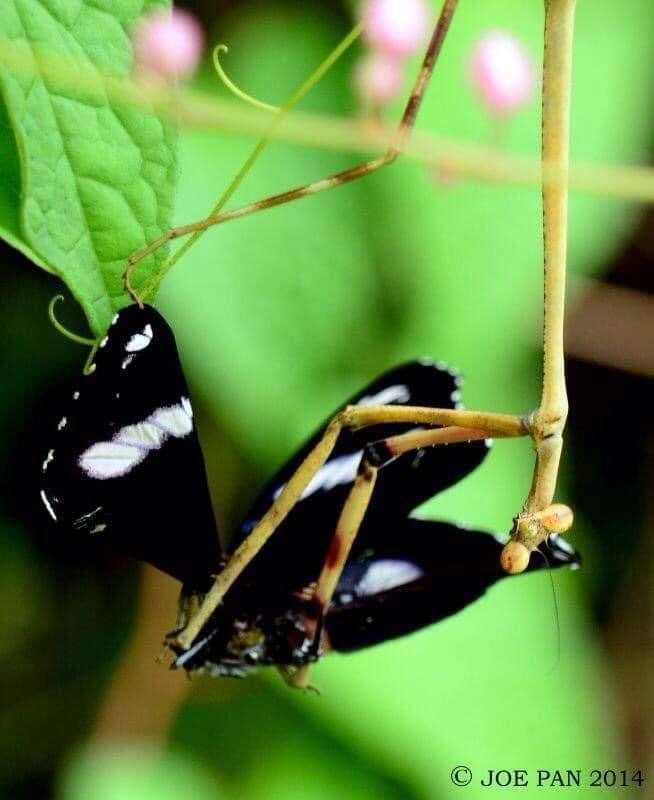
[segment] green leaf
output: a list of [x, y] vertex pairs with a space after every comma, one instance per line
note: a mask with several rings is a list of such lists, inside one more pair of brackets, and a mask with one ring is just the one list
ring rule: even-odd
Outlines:
[[[57, 273], [83, 307], [94, 334], [104, 331], [115, 309], [127, 303], [121, 278], [128, 255], [160, 234], [169, 226], [173, 186], [176, 171], [174, 131], [149, 112], [119, 107], [105, 97], [62, 88], [53, 76], [30, 77], [0, 69], [0, 87], [14, 138], [13, 150], [0, 120], [0, 153], [9, 155], [5, 167], [10, 179], [0, 194], [0, 234], [42, 266]], [[84, 72], [95, 70], [118, 77], [129, 75], [132, 63], [129, 30], [141, 12], [155, 4], [142, 0], [89, 0], [67, 5], [50, 0], [6, 0], [0, 7], [0, 33], [38, 58], [39, 52], [74, 60]], [[141, 275], [153, 271], [166, 255], [161, 251], [143, 263]], [[20, 167], [20, 184], [16, 168], [17, 154]]]
[[0, 99], [0, 236], [39, 266], [51, 272], [50, 267], [31, 249], [23, 239], [20, 224], [20, 164], [13, 133], [7, 115], [5, 106]]

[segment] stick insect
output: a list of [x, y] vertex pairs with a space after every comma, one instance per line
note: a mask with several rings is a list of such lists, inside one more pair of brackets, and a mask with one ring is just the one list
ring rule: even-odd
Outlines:
[[[267, 544], [278, 530], [281, 538], [323, 469], [347, 455], [356, 459], [345, 496], [318, 573], [300, 591], [301, 612], [275, 617], [275, 646], [266, 648], [266, 635], [233, 612], [227, 650], [278, 665], [289, 684], [299, 688], [308, 688], [310, 664], [341, 635], [344, 650], [364, 645], [366, 625], [372, 625], [375, 617], [364, 602], [362, 622], [346, 597], [353, 556], [367, 557], [360, 549], [380, 503], [375, 487], [391, 486], [390, 475], [402, 476], [399, 466], [418, 454], [461, 450], [463, 462], [453, 467], [458, 479], [483, 458], [487, 438], [531, 437], [536, 454], [531, 490], [514, 521], [507, 544], [486, 547], [470, 537], [466, 543], [498, 565], [457, 607], [462, 607], [504, 572], [512, 575], [529, 569], [531, 553], [547, 543], [556, 563], [575, 563], [576, 558], [557, 537], [572, 525], [572, 510], [554, 500], [568, 406], [564, 375], [563, 328], [566, 263], [568, 149], [572, 47], [575, 0], [545, 0], [542, 128], [544, 260], [544, 353], [541, 403], [536, 410], [523, 416], [459, 408], [451, 403], [388, 404], [388, 388], [399, 385], [395, 373], [384, 376], [337, 413], [270, 485], [266, 503], [257, 507], [231, 555], [225, 558], [209, 547], [201, 546], [205, 563], [216, 573], [212, 585], [203, 585], [185, 567], [172, 564], [172, 554], [166, 552], [162, 567], [192, 587], [183, 596], [179, 629], [167, 639], [178, 666], [192, 666], [199, 653], [216, 647], [213, 638], [223, 610], [245, 591], [262, 592]], [[99, 350], [96, 361], [109, 364], [116, 352], [116, 340], [127, 353], [123, 369], [157, 338], [174, 341], [164, 321], [143, 300], [197, 238], [210, 227], [352, 182], [394, 163], [405, 148], [460, 0], [445, 0], [398, 127], [384, 154], [350, 169], [230, 211], [222, 209], [266, 143], [263, 138], [207, 218], [171, 230], [130, 257], [124, 275], [125, 287], [136, 304], [123, 312], [104, 354]], [[143, 427], [124, 425], [111, 441], [88, 446], [77, 463], [89, 476], [101, 479], [118, 474], [110, 459], [129, 457], [135, 464], [146, 456], [132, 453], [155, 450], [167, 442], [186, 440], [194, 447], [192, 475], [202, 474], [186, 387], [180, 372], [170, 402], [144, 418]], [[189, 234], [189, 238], [146, 285], [136, 288], [132, 280], [134, 269], [142, 259], [166, 243]], [[278, 111], [266, 135], [272, 135], [284, 113], [297, 102], [361, 32], [358, 25]], [[359, 623], [363, 636], [349, 645], [338, 630], [338, 608], [346, 627]], [[421, 365], [410, 365], [404, 384], [412, 386], [411, 397], [421, 394], [413, 389], [423, 378]], [[292, 645], [293, 658], [275, 649], [280, 640]], [[403, 529], [408, 541], [417, 533], [413, 519]], [[228, 660], [222, 660], [222, 674], [237, 674], [241, 660], [231, 673]], [[213, 527], [194, 515], [190, 521], [205, 530]], [[54, 519], [57, 511], [46, 493], [46, 507]], [[409, 499], [409, 511], [418, 504], [418, 494]], [[343, 454], [343, 440], [357, 441]], [[401, 626], [394, 617], [393, 635], [399, 635]], [[385, 584], [377, 564], [377, 587]], [[416, 613], [415, 596], [407, 608]], [[418, 627], [434, 618], [407, 627]]]

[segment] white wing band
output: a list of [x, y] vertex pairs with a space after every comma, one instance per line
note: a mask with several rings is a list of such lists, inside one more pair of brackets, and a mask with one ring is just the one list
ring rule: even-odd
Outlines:
[[89, 477], [101, 480], [124, 476], [144, 460], [151, 451], [159, 449], [169, 437], [184, 438], [193, 431], [192, 411], [189, 399], [184, 396], [179, 404], [159, 408], [142, 422], [123, 427], [113, 436], [111, 441], [98, 442], [86, 449], [78, 459], [79, 466]]

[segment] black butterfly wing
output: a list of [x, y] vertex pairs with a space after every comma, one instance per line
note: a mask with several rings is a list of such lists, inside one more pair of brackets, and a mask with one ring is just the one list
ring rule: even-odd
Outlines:
[[[409, 518], [381, 530], [374, 547], [348, 562], [339, 582], [330, 611], [325, 622], [331, 648], [342, 651], [352, 651], [393, 639], [437, 622], [461, 610], [484, 594], [494, 583], [508, 576], [500, 567], [501, 540], [488, 534], [445, 523]], [[581, 559], [563, 537], [552, 536], [542, 547], [547, 559], [532, 558], [528, 571], [540, 570], [547, 567], [576, 566]]]
[[101, 341], [89, 374], [82, 377], [48, 442], [42, 466], [40, 496], [43, 509], [58, 529], [78, 535], [103, 536], [117, 548], [150, 563], [187, 584], [202, 587], [219, 567], [219, 542], [208, 489], [204, 463], [194, 425], [192, 408], [173, 333], [164, 319], [150, 306], [140, 307], [133, 305], [116, 314], [105, 338]]
[[[323, 646], [327, 651], [351, 652], [409, 634], [457, 613], [482, 596], [495, 583], [509, 576], [501, 570], [499, 563], [503, 542], [490, 534], [440, 522], [408, 518], [377, 529], [376, 544], [348, 561], [339, 581], [329, 612], [325, 619]], [[294, 650], [303, 640], [302, 627], [292, 614], [301, 608], [297, 598], [284, 604], [271, 586], [267, 591], [259, 581], [248, 586], [238, 582], [189, 652], [180, 652], [174, 665], [215, 674], [244, 676], [258, 663], [306, 663]], [[528, 571], [579, 565], [580, 558], [563, 537], [552, 535], [540, 548], [547, 558], [531, 560]], [[229, 643], [241, 629], [233, 623], [238, 616], [245, 631], [247, 619], [253, 632], [265, 630], [265, 648], [250, 659], [241, 657]]]
[[[370, 507], [370, 517], [376, 513], [403, 516], [439, 492], [458, 482], [481, 463], [488, 450], [487, 442], [473, 442], [450, 448], [431, 448], [404, 455], [386, 467], [379, 475], [379, 488]], [[386, 372], [348, 400], [335, 413], [348, 405], [406, 405], [439, 408], [455, 408], [460, 406], [462, 378], [454, 370], [425, 360], [408, 363]], [[344, 501], [353, 480], [363, 448], [369, 443], [417, 427], [405, 424], [384, 424], [357, 430], [346, 429], [342, 432], [329, 459], [310, 484], [300, 505], [333, 505], [335, 496]], [[263, 490], [244, 524], [241, 535], [248, 530], [265, 511], [279, 491], [317, 442], [324, 431], [324, 424], [278, 472]]]
[[[305, 585], [318, 576], [341, 509], [353, 482], [364, 446], [385, 437], [408, 430], [415, 426], [403, 424], [384, 424], [363, 429], [342, 431], [330, 457], [308, 486], [303, 497], [248, 569], [249, 575], [272, 592]], [[412, 509], [463, 478], [484, 460], [489, 446], [483, 441], [421, 450], [403, 455], [380, 471], [374, 495], [352, 554], [367, 547], [376, 537], [379, 528], [406, 517]], [[421, 361], [404, 364], [382, 375], [351, 398], [345, 405], [409, 405], [452, 408], [459, 406], [461, 377], [444, 365]], [[264, 488], [244, 522], [236, 533], [232, 547], [244, 539], [321, 436], [324, 426], [291, 458]]]

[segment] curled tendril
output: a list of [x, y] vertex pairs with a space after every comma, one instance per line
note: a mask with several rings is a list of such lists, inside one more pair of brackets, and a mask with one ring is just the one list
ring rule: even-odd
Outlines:
[[61, 324], [56, 318], [54, 309], [58, 301], [66, 299], [60, 294], [54, 296], [51, 300], [48, 307], [48, 315], [51, 322], [57, 331], [70, 340], [81, 345], [95, 347], [97, 344], [97, 340], [81, 336], [70, 331]]
[[218, 44], [213, 51], [213, 61], [215, 69], [219, 77], [224, 84], [233, 94], [249, 104], [258, 108], [275, 113], [281, 111], [278, 106], [272, 105], [259, 100], [247, 94], [237, 87], [225, 72], [220, 62], [220, 53], [224, 52], [228, 54], [229, 50], [226, 44]]
[[92, 374], [95, 370], [95, 364], [93, 360], [99, 347], [99, 340], [94, 341], [88, 356], [86, 360], [82, 371], [84, 375], [88, 376]]

